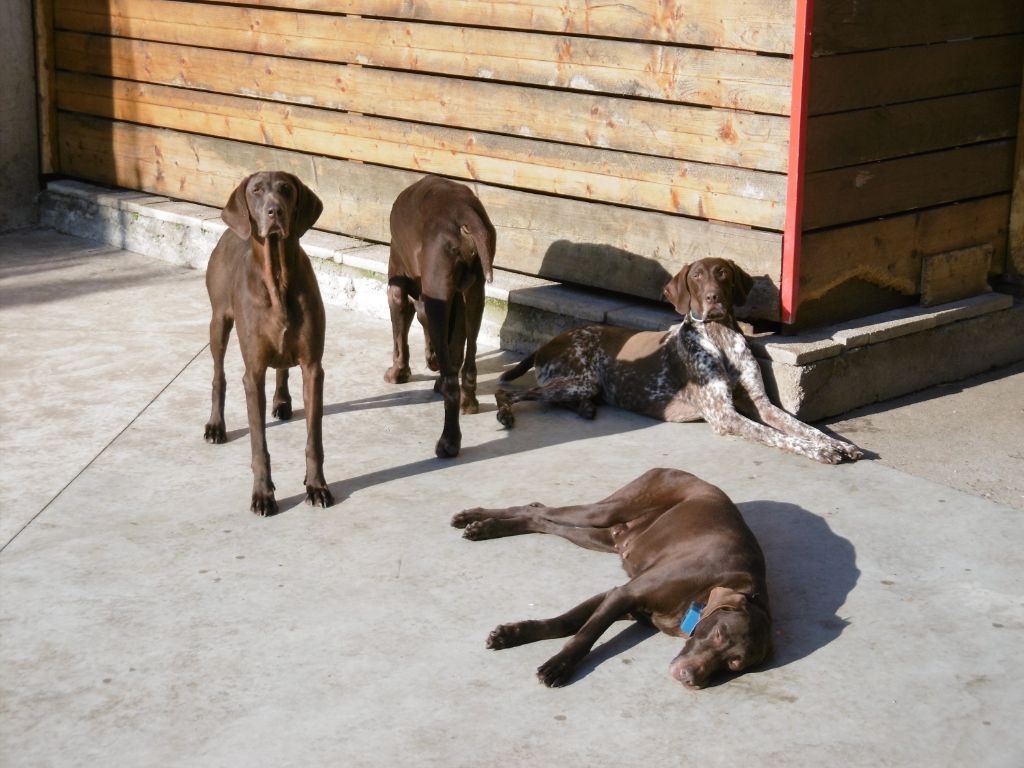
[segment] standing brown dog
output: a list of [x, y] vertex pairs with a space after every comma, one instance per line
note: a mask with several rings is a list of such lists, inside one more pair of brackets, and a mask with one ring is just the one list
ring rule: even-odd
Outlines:
[[211, 417], [204, 430], [207, 443], [225, 443], [224, 403], [226, 384], [223, 366], [226, 344], [235, 324], [245, 368], [243, 379], [246, 396], [254, 479], [250, 510], [264, 517], [277, 511], [265, 434], [266, 418], [265, 376], [268, 366], [277, 370], [272, 416], [285, 420], [291, 417], [291, 396], [288, 390], [288, 367], [301, 365], [303, 380], [303, 399], [307, 428], [305, 487], [307, 503], [325, 508], [334, 502], [324, 478], [322, 428], [324, 370], [321, 363], [325, 336], [325, 313], [315, 274], [298, 240], [316, 221], [324, 208], [320, 199], [295, 176], [281, 172], [258, 172], [246, 178], [235, 190], [221, 214], [228, 226], [211, 255], [206, 280], [212, 308], [210, 343], [214, 364]]
[[559, 535], [580, 546], [597, 551], [618, 553], [631, 580], [624, 585], [596, 595], [559, 617], [500, 625], [490, 635], [486, 645], [493, 650], [573, 635], [561, 651], [536, 670], [541, 681], [548, 686], [564, 686], [600, 636], [617, 620], [629, 617], [646, 620], [666, 634], [688, 639], [669, 667], [671, 676], [688, 687], [700, 688], [723, 667], [735, 672], [761, 663], [772, 650], [765, 561], [758, 542], [729, 498], [718, 488], [689, 473], [671, 469], [652, 469], [598, 503], [551, 508], [539, 503], [501, 509], [469, 509], [454, 516], [452, 526], [463, 528], [466, 539], [479, 540], [536, 532]]
[[[434, 451], [441, 458], [457, 456], [461, 446], [459, 413], [478, 413], [476, 394], [476, 344], [484, 307], [484, 280], [490, 283], [497, 235], [483, 207], [468, 186], [435, 176], [426, 176], [401, 192], [393, 205], [390, 218], [391, 236], [388, 298], [393, 330], [393, 363], [383, 377], [389, 383], [404, 383], [410, 378], [408, 334], [414, 312], [424, 329], [427, 367], [441, 373], [434, 387], [443, 394], [445, 411], [443, 431]], [[459, 369], [462, 373], [461, 398], [459, 386]]]

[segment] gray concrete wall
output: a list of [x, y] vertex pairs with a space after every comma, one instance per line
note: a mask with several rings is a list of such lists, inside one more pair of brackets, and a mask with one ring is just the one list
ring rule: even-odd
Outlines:
[[37, 213], [36, 197], [39, 191], [38, 146], [34, 52], [34, 39], [31, 0], [13, 0], [3, 4], [0, 10], [0, 233], [31, 225], [35, 222]]

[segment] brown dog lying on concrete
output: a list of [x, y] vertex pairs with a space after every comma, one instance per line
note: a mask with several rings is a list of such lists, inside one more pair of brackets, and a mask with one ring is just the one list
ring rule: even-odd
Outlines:
[[[773, 405], [766, 394], [760, 369], [735, 321], [734, 306], [743, 304], [754, 281], [732, 261], [709, 257], [686, 266], [666, 285], [665, 294], [685, 320], [669, 332], [640, 332], [597, 324], [561, 334], [501, 376], [501, 381], [513, 380], [535, 366], [539, 386], [519, 392], [497, 390], [498, 420], [510, 428], [513, 424], [512, 404], [526, 400], [541, 400], [569, 406], [588, 419], [594, 417], [598, 400], [665, 421], [682, 422], [705, 419], [717, 433], [737, 435], [829, 463], [863, 456], [857, 446], [828, 436]], [[739, 412], [737, 408], [764, 421], [759, 424]]]
[[285, 420], [291, 417], [291, 396], [288, 390], [288, 367], [300, 365], [303, 378], [303, 400], [307, 429], [305, 488], [307, 503], [325, 508], [334, 502], [324, 478], [322, 428], [324, 371], [321, 363], [325, 336], [325, 313], [317, 282], [309, 260], [299, 244], [299, 238], [313, 225], [324, 209], [319, 198], [294, 176], [283, 172], [260, 172], [247, 177], [234, 191], [221, 215], [228, 226], [210, 257], [206, 279], [211, 304], [210, 345], [214, 363], [211, 415], [204, 432], [207, 443], [225, 443], [224, 405], [226, 384], [223, 365], [226, 346], [233, 324], [236, 328], [245, 368], [243, 380], [246, 397], [254, 479], [250, 510], [264, 517], [277, 511], [265, 434], [266, 418], [265, 376], [268, 366], [277, 370], [272, 416]]
[[499, 650], [546, 639], [573, 636], [560, 651], [537, 670], [538, 678], [548, 686], [564, 686], [600, 636], [617, 620], [630, 617], [647, 621], [666, 634], [687, 638], [685, 645], [669, 666], [670, 675], [690, 688], [700, 688], [721, 668], [736, 672], [761, 663], [771, 653], [771, 626], [763, 552], [735, 506], [721, 490], [687, 472], [654, 468], [598, 503], [554, 508], [537, 503], [502, 509], [468, 509], [454, 516], [452, 526], [465, 529], [464, 538], [478, 540], [535, 532], [556, 534], [590, 550], [619, 553], [630, 582], [592, 597], [559, 617], [500, 625], [488, 636], [487, 647]]
[[[391, 235], [388, 296], [393, 332], [393, 363], [384, 376], [388, 383], [404, 383], [410, 378], [408, 335], [414, 311], [425, 331], [427, 366], [440, 374], [434, 388], [443, 394], [445, 411], [444, 427], [434, 452], [441, 458], [457, 456], [461, 448], [460, 413], [478, 413], [476, 347], [484, 306], [484, 281], [491, 282], [497, 234], [479, 200], [466, 185], [434, 176], [426, 176], [399, 193], [390, 215]], [[459, 386], [459, 370], [462, 374], [461, 397]]]

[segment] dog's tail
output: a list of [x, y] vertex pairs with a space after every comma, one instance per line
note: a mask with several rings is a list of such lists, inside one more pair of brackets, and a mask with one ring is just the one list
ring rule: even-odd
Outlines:
[[534, 364], [535, 352], [529, 355], [512, 368], [503, 372], [499, 378], [501, 382], [511, 381], [520, 377], [532, 368]]

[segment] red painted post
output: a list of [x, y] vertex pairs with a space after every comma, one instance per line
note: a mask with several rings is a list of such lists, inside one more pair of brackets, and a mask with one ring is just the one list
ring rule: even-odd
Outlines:
[[783, 238], [783, 254], [780, 295], [782, 321], [788, 324], [794, 322], [799, 301], [801, 231], [804, 185], [804, 168], [810, 63], [813, 49], [812, 44], [813, 0], [796, 0], [795, 32], [790, 120], [788, 171], [785, 220]]

